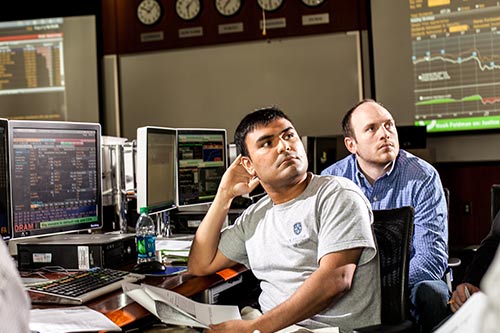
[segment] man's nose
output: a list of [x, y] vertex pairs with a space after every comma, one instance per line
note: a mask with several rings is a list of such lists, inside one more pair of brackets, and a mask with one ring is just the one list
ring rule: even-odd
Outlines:
[[380, 126], [381, 130], [382, 128], [382, 133], [383, 137], [388, 138], [390, 137], [392, 133], [384, 126]]
[[291, 149], [290, 145], [288, 141], [283, 139], [284, 138], [280, 138], [279, 140], [278, 147], [278, 152], [280, 153], [284, 151], [287, 151]]

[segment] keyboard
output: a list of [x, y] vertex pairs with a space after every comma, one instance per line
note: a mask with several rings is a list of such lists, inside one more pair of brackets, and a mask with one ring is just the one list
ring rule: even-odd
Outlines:
[[79, 305], [120, 288], [123, 282], [136, 282], [145, 278], [144, 275], [113, 269], [96, 267], [86, 271], [79, 272], [57, 279], [30, 286], [28, 290], [32, 292], [31, 296], [33, 303], [49, 303]]

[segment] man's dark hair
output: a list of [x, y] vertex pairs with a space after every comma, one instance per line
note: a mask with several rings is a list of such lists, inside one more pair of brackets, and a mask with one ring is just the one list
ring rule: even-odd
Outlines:
[[361, 105], [365, 103], [372, 102], [380, 105], [383, 106], [382, 104], [372, 99], [367, 98], [362, 100], [355, 105], [347, 111], [347, 112], [344, 116], [342, 121], [342, 125], [343, 133], [344, 137], [355, 137], [354, 133], [351, 126], [351, 121], [352, 113]]
[[243, 156], [248, 156], [248, 151], [245, 143], [245, 139], [248, 133], [254, 130], [259, 126], [264, 125], [264, 126], [278, 119], [285, 119], [291, 122], [289, 118], [285, 113], [275, 106], [272, 106], [259, 109], [253, 112], [246, 115], [241, 121], [236, 129], [234, 137], [237, 153]]

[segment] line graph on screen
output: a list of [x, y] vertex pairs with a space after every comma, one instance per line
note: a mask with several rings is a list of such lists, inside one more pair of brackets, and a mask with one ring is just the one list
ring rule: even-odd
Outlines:
[[464, 1], [456, 1], [445, 6], [411, 6], [413, 0], [409, 0], [411, 13], [412, 53], [412, 61], [414, 72], [415, 119], [417, 125], [426, 125], [429, 131], [445, 131], [500, 128], [500, 28], [500, 6], [497, 1], [484, 1], [479, 5], [471, 5]]

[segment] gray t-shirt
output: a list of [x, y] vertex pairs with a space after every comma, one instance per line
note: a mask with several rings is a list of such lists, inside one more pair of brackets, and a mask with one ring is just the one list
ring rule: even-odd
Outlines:
[[29, 332], [30, 301], [29, 296], [22, 284], [20, 277], [13, 260], [9, 254], [8, 250], [2, 240], [0, 240], [0, 318], [1, 332], [21, 332], [25, 333]]
[[364, 248], [358, 263], [351, 289], [337, 302], [318, 314], [300, 324], [310, 328], [318, 328], [328, 326], [339, 326], [342, 332], [350, 332], [353, 328], [366, 326], [380, 323], [380, 278], [378, 257], [371, 225], [373, 219], [369, 202], [356, 185], [349, 180], [341, 177], [313, 175], [311, 180], [304, 192], [292, 201], [276, 205], [266, 196], [243, 212], [233, 225], [222, 231], [219, 249], [228, 259], [247, 265], [261, 282], [262, 292], [259, 299], [262, 311], [266, 312], [287, 300], [319, 266], [319, 260], [326, 254], [354, 248]]

